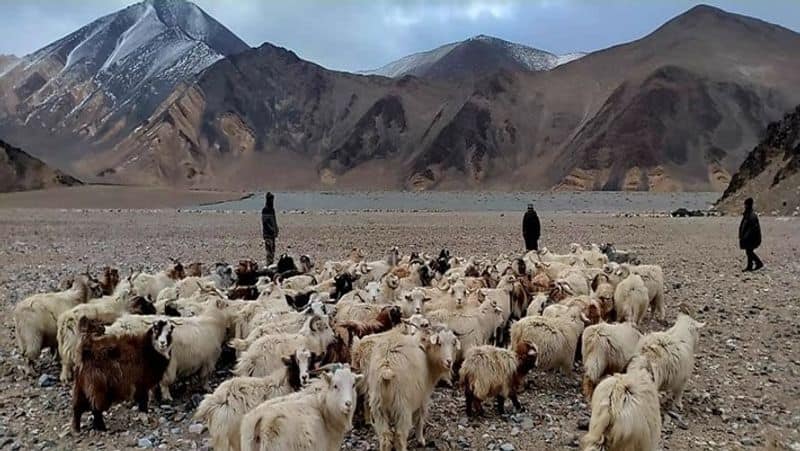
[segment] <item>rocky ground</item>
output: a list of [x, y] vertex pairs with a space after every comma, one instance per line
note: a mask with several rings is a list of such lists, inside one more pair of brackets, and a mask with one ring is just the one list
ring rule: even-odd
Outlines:
[[[695, 372], [684, 398], [685, 429], [667, 417], [662, 436], [664, 449], [800, 449], [800, 261], [800, 221], [795, 219], [762, 218], [765, 243], [759, 253], [768, 266], [762, 272], [742, 275], [743, 255], [736, 247], [737, 218], [630, 218], [588, 215], [559, 215], [543, 218], [544, 245], [562, 251], [571, 242], [612, 242], [640, 253], [645, 261], [663, 265], [667, 279], [667, 303], [671, 321], [680, 302], [692, 306], [707, 325], [700, 338]], [[192, 213], [168, 211], [113, 211], [0, 210], [0, 323], [0, 449], [129, 449], [133, 448], [192, 449], [207, 446], [207, 433], [190, 419], [201, 394], [179, 386], [174, 404], [154, 407], [148, 415], [136, 413], [127, 406], [116, 406], [107, 418], [110, 433], [85, 432], [77, 436], [69, 432], [70, 405], [69, 388], [57, 382], [58, 368], [45, 354], [40, 360], [41, 377], [26, 377], [19, 371], [10, 311], [14, 303], [33, 293], [47, 290], [72, 273], [105, 265], [154, 269], [166, 265], [168, 257], [207, 262], [262, 256], [258, 215], [251, 213]], [[450, 248], [455, 254], [514, 254], [520, 252], [519, 214], [491, 213], [459, 214], [400, 214], [362, 213], [329, 215], [297, 214], [280, 216], [280, 248], [322, 259], [342, 257], [347, 249], [357, 245], [376, 257], [393, 244], [404, 250]], [[533, 373], [521, 398], [528, 411], [499, 417], [487, 408], [487, 418], [470, 423], [464, 414], [463, 395], [445, 387], [436, 391], [426, 434], [436, 449], [469, 449], [534, 450], [575, 448], [589, 417], [589, 409], [579, 394], [579, 374], [569, 377], [551, 373]], [[375, 449], [377, 442], [372, 430], [357, 430], [348, 437], [344, 449]], [[215, 384], [226, 377], [226, 369], [220, 367]], [[648, 329], [663, 327], [653, 322]]]

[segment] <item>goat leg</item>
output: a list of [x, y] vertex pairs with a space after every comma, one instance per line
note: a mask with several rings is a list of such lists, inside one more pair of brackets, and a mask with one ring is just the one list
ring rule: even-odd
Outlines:
[[524, 406], [522, 406], [518, 399], [516, 392], [513, 392], [509, 394], [509, 398], [511, 401], [513, 405], [518, 412], [523, 412], [526, 410]]
[[94, 430], [101, 431], [106, 431], [107, 429], [102, 415], [102, 411], [94, 409], [92, 409], [92, 426]]
[[498, 414], [502, 415], [506, 412], [505, 411], [504, 407], [505, 399], [502, 395], [498, 395], [495, 399], [496, 406], [496, 410]]
[[147, 389], [137, 389], [135, 396], [135, 400], [137, 404], [139, 412], [148, 412], [149, 395]]

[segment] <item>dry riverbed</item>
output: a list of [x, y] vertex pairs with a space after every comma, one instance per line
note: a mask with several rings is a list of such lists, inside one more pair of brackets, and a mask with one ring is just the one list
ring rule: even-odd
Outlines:
[[[612, 242], [639, 252], [645, 262], [663, 265], [667, 280], [667, 306], [671, 322], [681, 302], [692, 306], [708, 327], [702, 330], [695, 370], [684, 399], [686, 430], [667, 417], [662, 435], [663, 449], [800, 449], [800, 220], [763, 217], [764, 245], [759, 253], [768, 267], [762, 272], [742, 275], [743, 255], [735, 246], [738, 218], [622, 218], [609, 216], [561, 214], [543, 217], [544, 245], [563, 252], [570, 242]], [[69, 388], [57, 382], [58, 368], [45, 354], [40, 360], [41, 378], [25, 377], [19, 369], [10, 312], [14, 303], [35, 292], [47, 291], [62, 279], [89, 266], [96, 269], [111, 263], [126, 272], [129, 267], [157, 270], [171, 257], [208, 262], [263, 256], [259, 218], [255, 213], [194, 213], [169, 211], [31, 210], [0, 209], [0, 372], [0, 449], [133, 449], [140, 445], [166, 449], [192, 449], [207, 446], [207, 434], [190, 419], [202, 394], [179, 387], [174, 404], [160, 406], [156, 402], [148, 415], [136, 413], [126, 405], [115, 407], [107, 418], [110, 433], [85, 432], [77, 436], [69, 432], [70, 405]], [[445, 247], [457, 254], [519, 254], [521, 213], [352, 213], [348, 214], [297, 214], [280, 216], [279, 250], [309, 254], [319, 260], [342, 257], [354, 245], [376, 258], [393, 244], [405, 251], [420, 249], [432, 252]], [[574, 449], [589, 417], [588, 407], [579, 394], [579, 373], [570, 378], [554, 373], [533, 373], [521, 400], [528, 411], [498, 416], [487, 406], [487, 417], [473, 423], [466, 419], [462, 394], [446, 388], [437, 389], [426, 434], [435, 449]], [[375, 449], [377, 442], [372, 430], [357, 430], [349, 435], [344, 449]], [[219, 368], [215, 384], [227, 376], [227, 368]], [[648, 329], [662, 328], [654, 322]]]

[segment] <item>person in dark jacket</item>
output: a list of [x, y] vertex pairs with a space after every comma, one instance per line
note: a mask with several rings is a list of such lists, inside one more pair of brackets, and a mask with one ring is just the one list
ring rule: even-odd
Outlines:
[[523, 235], [527, 251], [538, 250], [538, 241], [540, 237], [540, 222], [537, 214], [534, 209], [533, 204], [529, 204], [523, 219]]
[[266, 195], [265, 205], [262, 210], [262, 231], [266, 253], [266, 264], [270, 265], [274, 262], [275, 248], [275, 241], [278, 234], [278, 228], [274, 206], [274, 196], [270, 191]]
[[747, 266], [743, 272], [760, 270], [764, 265], [754, 251], [760, 246], [762, 240], [760, 226], [758, 217], [753, 208], [753, 198], [747, 198], [744, 203], [745, 207], [739, 229], [739, 244], [741, 249], [745, 250], [747, 258]]

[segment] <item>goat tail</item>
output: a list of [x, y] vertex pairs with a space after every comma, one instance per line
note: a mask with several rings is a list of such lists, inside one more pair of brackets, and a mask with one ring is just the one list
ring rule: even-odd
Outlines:
[[193, 414], [193, 419], [198, 420], [203, 420], [210, 423], [211, 416], [212, 404], [210, 399], [211, 395], [207, 395], [199, 405], [194, 415]]
[[604, 449], [604, 445], [606, 440], [605, 434], [611, 425], [611, 420], [610, 405], [602, 405], [598, 412], [593, 412], [592, 418], [590, 424], [589, 430], [585, 436], [581, 440], [582, 449], [589, 451], [597, 451]]

